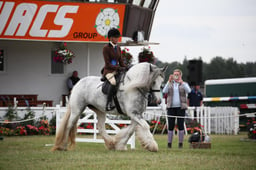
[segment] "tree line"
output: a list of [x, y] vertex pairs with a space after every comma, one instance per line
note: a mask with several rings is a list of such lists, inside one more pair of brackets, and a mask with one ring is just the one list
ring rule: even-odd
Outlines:
[[[237, 61], [236, 61], [232, 58], [225, 59], [219, 56], [215, 56], [210, 62], [210, 63], [203, 62], [202, 71], [202, 81], [201, 85], [203, 85], [205, 80], [214, 79], [235, 78], [252, 77], [256, 77], [256, 62], [237, 63]], [[173, 70], [178, 68], [182, 70], [183, 74], [183, 79], [184, 81], [188, 81], [189, 70], [188, 69], [189, 59], [188, 61], [185, 57], [182, 63], [178, 62], [173, 62], [169, 63], [167, 62], [163, 62], [159, 60], [155, 64], [159, 67], [163, 67], [164, 65], [168, 65], [168, 68], [165, 74], [165, 82], [167, 81], [170, 74], [172, 74]]]

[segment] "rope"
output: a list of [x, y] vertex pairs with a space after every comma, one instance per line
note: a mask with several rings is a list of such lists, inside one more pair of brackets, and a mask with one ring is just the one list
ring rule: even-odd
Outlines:
[[[205, 117], [194, 117], [194, 119], [199, 119], [203, 118], [210, 119], [217, 118], [215, 119], [220, 118], [224, 118], [239, 117], [245, 116], [248, 117], [255, 117], [256, 112], [252, 112], [254, 113], [246, 113], [242, 115], [238, 115], [226, 116], [221, 116]], [[29, 119], [17, 121], [8, 122], [4, 121], [0, 121], [0, 123], [10, 124], [15, 123], [19, 123], [33, 120], [38, 119], [42, 117], [46, 116], [43, 111], [43, 115]], [[169, 117], [180, 118], [191, 119], [191, 117], [183, 116], [173, 116], [165, 114], [159, 116], [162, 117]], [[147, 114], [156, 115], [153, 113], [148, 113], [144, 112]]]
[[[33, 120], [38, 119], [42, 117], [46, 116], [45, 113], [45, 111], [46, 103], [43, 103], [42, 114], [41, 116], [35, 117], [30, 119], [15, 121], [10, 122], [8, 121], [9, 122], [5, 121], [0, 121], [0, 123], [9, 124], [18, 123], [25, 122]], [[14, 109], [15, 111], [17, 109], [17, 105]]]
[[0, 121], [0, 123], [8, 124], [19, 123], [33, 120], [38, 119], [47, 115], [42, 115], [40, 116], [29, 119], [16, 121], [7, 122], [5, 121]]
[[[217, 118], [215, 119], [221, 118], [225, 118], [238, 117], [247, 116], [245, 117], [251, 116], [255, 117], [256, 112], [252, 112], [254, 113], [246, 113], [242, 115], [238, 115], [226, 116], [220, 116], [206, 117], [194, 117], [194, 119], [199, 119], [203, 118], [206, 119], [204, 118], [208, 119]], [[160, 117], [165, 117], [163, 116], [168, 117], [180, 118], [191, 119], [191, 117], [183, 116], [175, 116], [164, 114], [165, 115], [160, 115]], [[148, 114], [154, 115], [156, 114], [150, 113], [145, 113]]]

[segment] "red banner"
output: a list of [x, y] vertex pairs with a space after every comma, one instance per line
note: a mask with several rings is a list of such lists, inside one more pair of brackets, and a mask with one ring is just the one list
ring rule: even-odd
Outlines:
[[72, 3], [60, 2], [38, 1], [25, 1], [16, 0], [14, 1], [0, 1], [0, 39], [14, 39], [35, 40], [58, 41], [90, 41], [94, 42], [107, 41], [107, 33], [110, 28], [114, 27], [119, 29], [122, 35], [125, 8], [125, 4], [112, 4], [90, 3]]

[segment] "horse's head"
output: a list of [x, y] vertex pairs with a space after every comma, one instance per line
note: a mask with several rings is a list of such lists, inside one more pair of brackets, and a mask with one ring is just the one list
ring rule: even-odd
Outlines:
[[156, 66], [149, 63], [140, 63], [136, 65], [135, 65], [127, 72], [126, 76], [127, 80], [125, 85], [125, 89], [127, 90], [136, 89], [144, 89], [144, 91], [151, 91], [151, 93], [158, 99], [156, 100], [160, 100], [161, 95], [160, 92], [160, 87], [162, 83], [164, 80], [164, 72], [166, 71], [167, 67], [168, 66], [162, 67], [164, 68], [159, 68]]
[[155, 98], [153, 100], [157, 102], [155, 103], [159, 103], [161, 100], [161, 93], [160, 88], [164, 80], [164, 75], [166, 74], [164, 74], [168, 66], [166, 65], [165, 67], [161, 68], [159, 68], [154, 65], [150, 65], [150, 72], [152, 79], [151, 77], [151, 82], [149, 87], [150, 91], [153, 96], [151, 97]]
[[153, 86], [158, 86], [158, 84], [160, 88], [160, 85], [164, 79], [164, 72], [166, 71], [167, 67], [166, 65], [164, 68], [160, 68], [156, 66], [149, 63], [143, 62], [145, 63], [141, 63], [137, 64], [130, 68], [126, 74], [127, 83], [125, 85], [126, 90], [127, 90], [135, 88], [147, 88], [148, 90]]

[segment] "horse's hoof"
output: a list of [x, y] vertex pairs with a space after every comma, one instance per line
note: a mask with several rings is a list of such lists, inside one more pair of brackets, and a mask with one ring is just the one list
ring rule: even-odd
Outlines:
[[153, 152], [157, 152], [158, 150], [158, 144], [155, 142], [153, 142], [153, 143], [145, 145], [143, 145], [144, 148], [149, 151]]
[[148, 151], [154, 152], [158, 152], [158, 146], [152, 148]]
[[152, 144], [154, 145], [149, 146], [148, 150], [152, 152], [157, 152], [158, 150], [158, 145], [156, 144]]
[[120, 146], [119, 148], [117, 145], [115, 149], [119, 151], [126, 151], [127, 150], [127, 146], [126, 145], [124, 146]]
[[105, 147], [109, 150], [115, 150], [115, 143], [111, 142], [107, 143], [105, 143]]
[[63, 147], [58, 147], [54, 146], [51, 150], [52, 151], [57, 151], [55, 150], [60, 151], [67, 151], [67, 149]]

